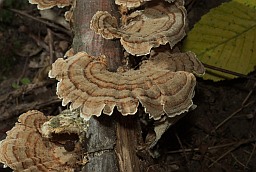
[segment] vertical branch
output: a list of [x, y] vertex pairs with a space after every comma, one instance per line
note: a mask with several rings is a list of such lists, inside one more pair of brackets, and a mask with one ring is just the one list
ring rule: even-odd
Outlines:
[[[86, 147], [87, 149], [89, 162], [83, 167], [83, 172], [95, 171], [100, 172], [118, 172], [116, 171], [126, 172], [141, 171], [139, 168], [139, 161], [136, 155], [135, 150], [137, 143], [138, 134], [140, 131], [138, 126], [137, 117], [124, 117], [118, 112], [114, 110], [114, 114], [110, 117], [103, 115], [98, 118], [91, 118], [89, 122], [89, 128], [87, 132]], [[73, 47], [75, 52], [84, 51], [91, 55], [96, 56], [103, 54], [108, 58], [108, 67], [110, 71], [115, 71], [121, 65], [123, 57], [119, 41], [107, 40], [96, 34], [90, 28], [90, 21], [93, 15], [98, 11], [108, 11], [119, 19], [117, 7], [114, 2], [114, 0], [77, 0], [76, 6], [74, 10], [74, 21], [73, 26], [74, 34]]]
[[142, 166], [139, 159], [136, 155], [136, 149], [138, 146], [138, 144], [142, 142], [142, 139], [140, 134], [141, 130], [138, 119], [136, 116], [131, 116], [123, 117], [121, 116], [118, 120], [116, 133], [117, 135], [116, 151], [118, 158], [120, 172], [138, 172], [142, 171]]
[[73, 47], [75, 52], [80, 51], [84, 51], [91, 55], [96, 56], [103, 54], [107, 57], [108, 61], [108, 67], [110, 71], [115, 71], [121, 65], [122, 57], [120, 44], [118, 40], [107, 40], [103, 38], [99, 35], [94, 33], [90, 28], [90, 21], [93, 15], [98, 11], [107, 11], [118, 18], [120, 17], [118, 13], [118, 9], [113, 0], [77, 0], [76, 7], [74, 11], [74, 25], [73, 27], [75, 35], [73, 42]]

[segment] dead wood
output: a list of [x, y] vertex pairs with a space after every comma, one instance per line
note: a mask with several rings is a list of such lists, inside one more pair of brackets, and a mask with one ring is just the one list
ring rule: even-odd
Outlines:
[[[141, 171], [139, 165], [139, 160], [135, 153], [136, 144], [140, 136], [135, 133], [139, 133], [137, 125], [137, 118], [121, 117], [117, 119], [115, 118], [122, 115], [115, 111], [114, 114], [110, 117], [104, 115], [98, 118], [94, 117], [90, 118], [85, 146], [88, 157], [88, 163], [84, 165], [82, 172], [96, 171], [98, 172], [137, 171]], [[91, 55], [96, 56], [103, 54], [108, 58], [108, 69], [111, 71], [115, 71], [122, 63], [122, 57], [123, 57], [120, 44], [118, 41], [106, 40], [99, 35], [95, 34], [90, 28], [90, 20], [95, 13], [100, 10], [107, 11], [118, 18], [118, 11], [116, 6], [112, 0], [99, 0], [95, 1], [78, 1], [74, 10], [74, 21], [73, 26], [74, 34], [73, 47], [75, 52], [84, 51]]]

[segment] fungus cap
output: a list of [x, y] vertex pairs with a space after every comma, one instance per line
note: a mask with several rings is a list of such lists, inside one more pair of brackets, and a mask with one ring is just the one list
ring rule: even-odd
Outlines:
[[[129, 8], [135, 8], [140, 6], [146, 2], [148, 1], [152, 1], [150, 0], [115, 0], [115, 2], [118, 6], [119, 5]], [[170, 3], [174, 2], [176, 0], [164, 0]]]
[[135, 8], [140, 6], [147, 1], [152, 1], [150, 0], [115, 0], [115, 2], [118, 6], [119, 5], [129, 8]]
[[80, 52], [65, 60], [61, 58], [57, 59], [52, 65], [52, 69], [49, 73], [49, 77], [55, 78], [59, 81], [57, 85], [57, 95], [62, 99], [62, 103], [64, 106], [71, 102], [71, 109], [81, 108], [82, 117], [88, 120], [93, 115], [100, 116], [102, 111], [107, 115], [111, 115], [115, 106], [117, 106], [117, 110], [121, 112], [122, 115], [131, 115], [136, 113], [139, 102], [141, 103], [150, 117], [156, 120], [161, 118], [162, 115], [166, 113], [169, 117], [173, 117], [186, 111], [193, 105], [192, 98], [194, 94], [194, 87], [196, 83], [195, 76], [191, 73], [183, 71], [174, 72], [166, 69], [162, 69], [158, 66], [152, 65], [152, 63], [146, 63], [138, 70], [131, 70], [121, 73], [108, 72], [104, 55], [97, 58], [89, 55], [83, 52]]
[[[196, 74], [196, 75], [201, 76], [205, 73], [205, 69], [203, 65], [199, 60], [194, 53], [190, 51], [185, 53], [170, 53], [170, 51], [162, 49], [157, 49], [152, 51], [151, 50], [150, 58], [147, 62], [146, 60], [147, 63], [151, 63], [152, 66], [157, 66], [163, 69], [169, 70], [174, 72], [179, 71], [185, 71]], [[144, 63], [141, 64], [144, 65]]]
[[7, 132], [7, 136], [6, 139], [0, 142], [0, 161], [11, 168], [15, 171], [36, 171], [40, 172], [59, 171], [71, 172], [74, 171], [73, 167], [77, 160], [78, 156], [73, 152], [67, 152], [63, 147], [44, 139], [41, 134], [41, 125], [49, 119], [40, 112], [35, 110], [33, 110], [25, 113], [20, 116], [17, 123], [15, 125], [11, 130]]
[[133, 55], [145, 55], [150, 53], [151, 48], [160, 46], [169, 43], [171, 48], [185, 36], [186, 16], [186, 11], [183, 4], [184, 3], [176, 2], [170, 4], [166, 3], [159, 3], [155, 5], [146, 7], [144, 10], [136, 11], [127, 16], [127, 24], [123, 26], [118, 27], [117, 19], [112, 16], [106, 11], [98, 11], [92, 18], [90, 27], [98, 34], [107, 39], [121, 38], [119, 39], [124, 48], [127, 52]]
[[33, 4], [37, 4], [37, 8], [41, 10], [52, 8], [52, 7], [57, 6], [61, 8], [63, 8], [63, 7], [71, 5], [73, 2], [73, 0], [29, 0], [29, 3]]

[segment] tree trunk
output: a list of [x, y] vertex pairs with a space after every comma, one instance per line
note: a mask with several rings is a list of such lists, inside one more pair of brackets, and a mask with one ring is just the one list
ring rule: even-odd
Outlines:
[[[82, 172], [118, 172], [116, 171], [125, 172], [139, 172], [141, 169], [138, 158], [135, 151], [138, 143], [141, 138], [138, 119], [136, 116], [128, 117], [123, 117], [120, 113], [115, 110], [113, 115], [111, 117], [104, 115], [98, 118], [96, 117], [91, 118], [89, 122], [89, 128], [87, 132], [87, 136], [85, 146], [89, 162], [83, 166]], [[114, 4], [114, 0], [78, 0], [74, 12], [74, 21], [73, 26], [74, 34], [73, 47], [75, 52], [84, 51], [90, 55], [97, 56], [104, 54], [108, 60], [108, 67], [110, 71], [115, 71], [121, 65], [123, 56], [119, 40], [107, 40], [96, 34], [90, 28], [90, 21], [93, 15], [98, 11], [108, 11], [119, 19], [117, 6]]]
[[115, 71], [121, 64], [122, 59], [121, 46], [118, 40], [107, 40], [103, 38], [99, 35], [94, 33], [94, 31], [90, 29], [90, 21], [93, 15], [98, 11], [107, 11], [118, 18], [120, 17], [118, 11], [117, 7], [114, 2], [114, 0], [77, 0], [76, 8], [74, 10], [74, 23], [73, 28], [75, 36], [73, 42], [73, 47], [76, 52], [80, 51], [84, 51], [91, 55], [95, 56], [104, 55], [108, 58], [108, 66], [110, 71]]

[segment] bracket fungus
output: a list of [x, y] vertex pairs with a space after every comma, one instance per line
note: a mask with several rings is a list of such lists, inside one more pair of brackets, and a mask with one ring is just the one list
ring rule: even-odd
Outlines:
[[[129, 8], [135, 8], [140, 6], [146, 2], [148, 1], [152, 1], [150, 0], [115, 0], [115, 3], [118, 5], [123, 6]], [[176, 1], [174, 0], [164, 0], [170, 3]]]
[[59, 81], [57, 85], [57, 94], [59, 98], [63, 99], [62, 103], [64, 106], [71, 102], [71, 109], [81, 108], [82, 118], [88, 119], [93, 115], [100, 116], [102, 111], [107, 115], [111, 115], [115, 106], [117, 106], [117, 110], [121, 112], [122, 115], [134, 114], [136, 113], [139, 102], [144, 106], [145, 110], [151, 118], [160, 119], [162, 115], [166, 113], [168, 117], [173, 117], [187, 111], [193, 105], [192, 98], [194, 94], [194, 87], [196, 83], [196, 78], [192, 73], [181, 71], [174, 72], [166, 69], [161, 69], [161, 67], [152, 65], [151, 63], [146, 63], [138, 70], [131, 70], [121, 73], [108, 72], [107, 68], [105, 56], [101, 56], [97, 58], [89, 55], [83, 52], [80, 52], [65, 60], [61, 58], [57, 59], [52, 65], [52, 69], [49, 73], [49, 78], [55, 78]]
[[146, 60], [147, 63], [151, 63], [152, 66], [161, 67], [159, 68], [169, 70], [174, 72], [179, 71], [186, 71], [200, 76], [204, 74], [205, 73], [205, 69], [202, 63], [197, 59], [195, 54], [193, 52], [179, 53], [171, 53], [167, 50], [160, 50], [160, 51], [157, 49], [151, 51], [150, 58], [147, 62]]
[[74, 0], [29, 0], [29, 3], [33, 4], [37, 4], [38, 9], [41, 10], [52, 8], [52, 7], [57, 6], [61, 8], [66, 7], [64, 6], [68, 6], [72, 4]]
[[152, 1], [150, 0], [115, 0], [115, 2], [116, 4], [121, 6], [121, 5], [126, 7], [129, 8], [135, 8], [140, 6], [146, 1]]
[[90, 27], [98, 34], [107, 39], [120, 38], [120, 41], [126, 51], [131, 54], [140, 56], [145, 55], [150, 53], [151, 48], [160, 46], [169, 43], [171, 48], [185, 36], [186, 16], [186, 11], [184, 7], [184, 0], [178, 0], [172, 3], [163, 3], [159, 2], [150, 6], [146, 6], [144, 10], [136, 11], [127, 16], [127, 24], [120, 27], [118, 27], [117, 19], [112, 16], [106, 11], [98, 11], [92, 18]]
[[11, 130], [7, 132], [7, 136], [6, 139], [0, 142], [0, 162], [1, 162], [10, 167], [16, 172], [25, 171], [46, 172], [61, 171], [70, 172], [74, 171], [74, 167], [78, 159], [78, 155], [74, 151], [70, 152], [66, 151], [64, 147], [44, 139], [41, 134], [41, 125], [49, 119], [39, 111], [33, 110], [25, 113], [20, 116], [17, 123], [15, 125]]

